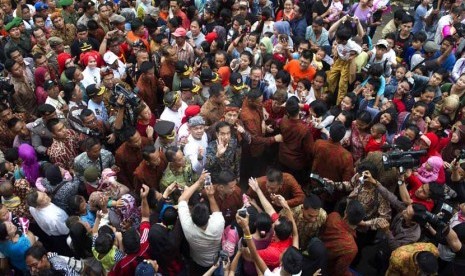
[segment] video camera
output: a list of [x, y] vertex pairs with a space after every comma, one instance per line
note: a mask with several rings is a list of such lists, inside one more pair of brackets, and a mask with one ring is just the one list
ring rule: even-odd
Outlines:
[[400, 173], [404, 173], [405, 169], [409, 169], [414, 168], [420, 165], [419, 162], [419, 158], [427, 152], [426, 150], [408, 151], [403, 151], [396, 147], [396, 145], [391, 146], [392, 150], [388, 152], [382, 154], [382, 158], [384, 169], [397, 168], [399, 169]]
[[441, 207], [438, 213], [436, 214], [432, 213], [428, 211], [424, 211], [424, 212], [415, 216], [414, 217], [414, 221], [415, 221], [421, 225], [428, 223], [434, 228], [439, 230], [441, 231], [447, 227], [450, 220], [453, 214], [453, 207], [450, 205], [446, 203], [442, 203]]
[[141, 101], [139, 97], [137, 95], [138, 90], [134, 88], [134, 92], [132, 93], [125, 89], [122, 85], [118, 84], [116, 84], [110, 102], [111, 104], [116, 106], [117, 104], [117, 100], [120, 95], [123, 95], [127, 103], [133, 108], [135, 108], [139, 106]]
[[331, 195], [334, 193], [334, 189], [333, 185], [330, 184], [324, 179], [318, 175], [316, 174], [310, 173], [310, 179], [315, 181], [318, 185], [318, 187], [313, 188], [311, 192], [317, 195], [325, 193]]

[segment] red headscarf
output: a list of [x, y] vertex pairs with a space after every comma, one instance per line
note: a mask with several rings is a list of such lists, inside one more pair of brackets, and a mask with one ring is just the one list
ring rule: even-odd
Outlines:
[[92, 57], [97, 61], [97, 66], [100, 67], [104, 65], [103, 60], [99, 53], [98, 52], [94, 50], [90, 50], [80, 54], [80, 62], [84, 65], [82, 66], [87, 66], [88, 64], [89, 58]]
[[229, 85], [229, 80], [231, 73], [230, 68], [227, 66], [223, 66], [219, 68], [217, 74], [221, 77], [222, 81], [222, 86], [224, 87]]
[[69, 53], [63, 52], [64, 53], [60, 53], [57, 57], [58, 67], [59, 71], [59, 75], [63, 74], [62, 73], [66, 68], [66, 62], [67, 60], [72, 58], [72, 57]]
[[34, 73], [35, 82], [36, 86], [41, 87], [43, 87], [45, 82], [45, 75], [48, 71], [48, 68], [42, 66], [37, 68], [36, 69]]
[[183, 124], [189, 120], [190, 118], [195, 116], [200, 113], [201, 107], [197, 105], [191, 105], [186, 108], [184, 117], [182, 119], [181, 123]]

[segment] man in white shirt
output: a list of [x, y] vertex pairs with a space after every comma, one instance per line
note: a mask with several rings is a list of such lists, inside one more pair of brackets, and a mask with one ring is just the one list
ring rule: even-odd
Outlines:
[[102, 120], [103, 122], [107, 122], [109, 117], [108, 113], [103, 101], [103, 95], [105, 92], [105, 87], [103, 86], [99, 88], [94, 84], [92, 84], [88, 86], [87, 85], [86, 92], [89, 99], [88, 104], [88, 109], [92, 110], [97, 118], [98, 120]]
[[190, 275], [203, 275], [214, 263], [216, 257], [221, 247], [221, 241], [225, 223], [224, 218], [218, 206], [214, 196], [215, 192], [214, 186], [210, 184], [205, 187], [206, 192], [210, 206], [210, 211], [206, 204], [202, 202], [198, 203], [193, 207], [191, 212], [188, 205], [189, 198], [204, 185], [206, 176], [210, 177], [208, 172], [204, 171], [198, 180], [191, 186], [186, 188], [184, 192], [179, 198], [178, 212], [184, 234], [190, 246], [190, 254], [192, 259], [190, 267]]
[[450, 14], [445, 15], [439, 19], [436, 31], [434, 38], [434, 40], [437, 44], [441, 44], [444, 37], [443, 36], [443, 31], [444, 27], [448, 25], [451, 26], [462, 21], [462, 13], [463, 11], [462, 7], [458, 6], [451, 9]]
[[52, 106], [56, 109], [57, 115], [61, 116], [66, 117], [69, 110], [68, 106], [65, 101], [64, 101], [60, 95], [60, 93], [58, 85], [55, 81], [51, 80], [49, 80], [45, 82], [44, 87], [48, 95], [45, 102], [46, 104], [50, 104]]
[[172, 121], [175, 125], [175, 130], [176, 134], [181, 125], [181, 121], [184, 115], [185, 109], [187, 108], [187, 104], [182, 101], [181, 97], [181, 93], [178, 91], [172, 91], [165, 93], [163, 101], [165, 108], [160, 117], [160, 120]]
[[205, 123], [204, 119], [200, 116], [196, 116], [191, 118], [190, 118], [188, 122], [189, 126], [189, 130], [190, 134], [187, 139], [187, 143], [184, 148], [184, 155], [190, 159], [194, 172], [199, 175], [201, 174], [206, 162], [206, 149], [208, 146], [208, 140], [207, 135], [205, 132]]
[[67, 235], [70, 231], [64, 222], [69, 218], [65, 211], [55, 205], [56, 204], [51, 203], [51, 199], [46, 193], [39, 191], [35, 190], [27, 195], [27, 203], [29, 206], [29, 210], [34, 219], [40, 227], [47, 235], [52, 236], [56, 236]]

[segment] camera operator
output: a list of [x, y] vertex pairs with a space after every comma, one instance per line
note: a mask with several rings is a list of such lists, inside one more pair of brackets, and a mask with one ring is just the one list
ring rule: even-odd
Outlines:
[[[381, 228], [385, 234], [386, 240], [379, 245], [378, 252], [378, 271], [385, 271], [389, 262], [389, 257], [392, 251], [404, 245], [416, 242], [420, 239], [421, 233], [421, 229], [419, 224], [415, 222], [415, 216], [422, 212], [426, 211], [426, 207], [423, 205], [415, 203], [408, 205], [398, 199], [398, 197], [378, 182], [372, 182], [366, 181], [367, 185], [374, 185], [381, 196], [387, 200], [395, 211], [397, 211], [397, 215], [392, 219], [391, 224], [383, 222]], [[405, 183], [402, 175], [398, 182], [399, 189], [404, 189], [407, 193]]]

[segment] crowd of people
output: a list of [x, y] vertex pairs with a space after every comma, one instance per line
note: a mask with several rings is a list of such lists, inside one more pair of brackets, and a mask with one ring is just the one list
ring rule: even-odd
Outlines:
[[465, 140], [465, 3], [460, 0], [413, 1], [408, 11], [385, 0], [220, 0], [105, 1], [101, 0], [0, 0], [0, 197], [0, 275], [372, 275], [463, 275], [465, 260]]

